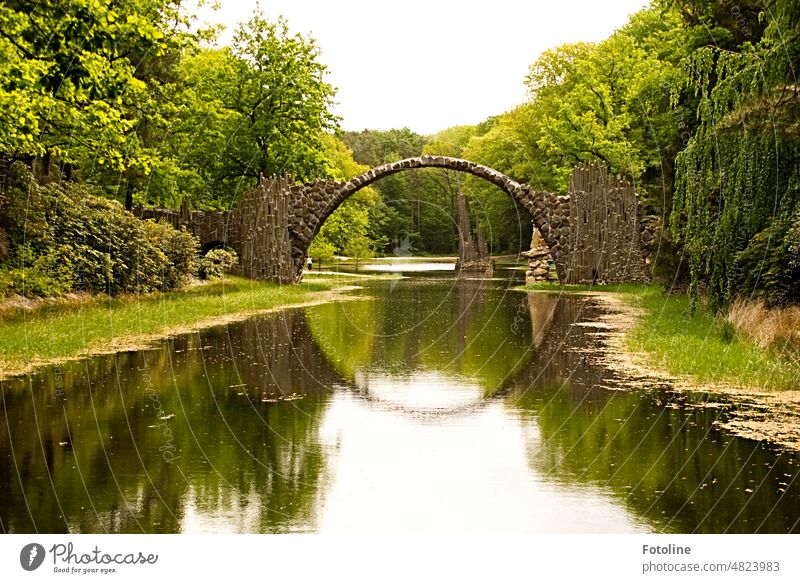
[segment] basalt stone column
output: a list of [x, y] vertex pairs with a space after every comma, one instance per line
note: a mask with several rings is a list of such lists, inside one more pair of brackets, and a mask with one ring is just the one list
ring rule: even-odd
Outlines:
[[137, 205], [132, 211], [134, 215], [141, 219], [152, 219], [156, 221], [166, 221], [177, 229], [184, 228], [198, 238], [201, 248], [207, 248], [210, 244], [228, 246], [236, 250], [241, 256], [240, 220], [238, 208], [231, 211], [189, 211], [188, 199], [184, 199], [179, 211], [167, 209], [149, 209]]
[[566, 274], [566, 283], [613, 283], [649, 281], [642, 242], [641, 213], [634, 187], [619, 176], [610, 175], [605, 167], [595, 164], [581, 165], [574, 170], [570, 179], [569, 231], [569, 249]]
[[289, 216], [290, 188], [288, 180], [284, 177], [274, 177], [267, 180], [262, 176], [257, 187], [246, 194], [240, 206], [241, 267], [243, 276], [251, 278], [266, 280], [281, 284], [296, 283], [296, 276], [291, 253], [291, 243], [289, 235]]

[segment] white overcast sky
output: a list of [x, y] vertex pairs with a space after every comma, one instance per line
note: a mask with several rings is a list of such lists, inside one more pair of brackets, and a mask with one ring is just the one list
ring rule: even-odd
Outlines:
[[340, 126], [346, 130], [408, 128], [426, 135], [454, 125], [475, 124], [492, 115], [499, 114], [525, 101], [524, 76], [541, 51], [569, 42], [602, 40], [627, 21], [628, 16], [649, 3], [643, 0], [478, 0], [409, 0], [386, 2], [375, 0], [222, 0], [218, 11], [201, 9], [201, 21], [224, 24], [227, 28], [220, 40], [227, 43], [237, 23], [249, 19], [257, 3], [268, 17], [285, 16], [291, 31], [315, 37], [329, 70], [328, 81], [338, 88], [336, 113], [343, 118]]

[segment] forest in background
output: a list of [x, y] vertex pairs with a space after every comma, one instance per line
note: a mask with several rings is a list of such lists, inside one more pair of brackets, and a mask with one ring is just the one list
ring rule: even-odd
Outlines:
[[[568, 173], [579, 162], [600, 161], [634, 181], [649, 214], [657, 218], [661, 228], [653, 275], [669, 287], [688, 287], [695, 302], [705, 296], [714, 309], [723, 309], [738, 297], [759, 297], [776, 306], [800, 301], [800, 100], [796, 74], [800, 60], [800, 4], [791, 0], [656, 0], [602, 42], [565, 44], [545, 52], [533, 62], [526, 80], [528, 101], [477, 125], [450, 128], [430, 137], [407, 130], [342, 132], [332, 110], [336, 90], [325, 81], [326, 68], [314, 39], [293, 33], [284, 20], [270, 21], [258, 14], [238, 28], [229, 47], [214, 46], [215, 30], [196, 30], [181, 3], [162, 0], [4, 1], [0, 9], [0, 289], [11, 294], [38, 277], [42, 294], [80, 287], [86, 279], [72, 273], [68, 284], [58, 285], [64, 262], [80, 252], [84, 271], [130, 251], [104, 242], [71, 248], [46, 228], [31, 241], [24, 227], [37, 210], [26, 203], [32, 189], [46, 188], [68, 198], [102, 197], [129, 208], [134, 204], [176, 208], [186, 196], [193, 208], [231, 208], [260, 175], [288, 173], [299, 180], [348, 178], [371, 166], [419, 154], [453, 155], [488, 165], [538, 189], [566, 193]], [[530, 222], [505, 193], [480, 180], [444, 171], [423, 170], [390, 176], [351, 198], [326, 222], [311, 251], [319, 255], [411, 252], [449, 254], [457, 250], [455, 195], [463, 190], [495, 253], [525, 251], [530, 241]], [[33, 177], [14, 168], [18, 163], [29, 167]], [[102, 275], [110, 282], [116, 274], [109, 268]]]

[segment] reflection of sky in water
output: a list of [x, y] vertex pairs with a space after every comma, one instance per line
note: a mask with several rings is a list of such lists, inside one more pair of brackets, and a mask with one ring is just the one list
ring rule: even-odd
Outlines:
[[377, 263], [365, 264], [360, 268], [366, 271], [405, 272], [443, 271], [455, 271], [455, 263], [429, 262], [388, 262], [386, 263]]
[[526, 452], [540, 441], [539, 433], [523, 426], [523, 418], [509, 413], [501, 402], [493, 402], [468, 414], [430, 418], [415, 418], [376, 408], [368, 402], [346, 393], [336, 393], [326, 413], [320, 439], [335, 453], [329, 457], [332, 481], [323, 497], [319, 532], [363, 533], [368, 532], [399, 533], [448, 532], [455, 533], [588, 532], [647, 532], [647, 528], [603, 491], [596, 488], [562, 485], [544, 481], [530, 466]]
[[255, 532], [259, 532], [261, 509], [263, 502], [261, 495], [252, 488], [246, 494], [236, 489], [228, 489], [218, 494], [211, 505], [207, 500], [203, 503], [203, 496], [192, 489], [187, 494], [181, 510], [181, 533], [216, 533], [221, 534]]
[[472, 404], [478, 404], [485, 393], [479, 384], [462, 377], [445, 375], [437, 371], [414, 371], [402, 376], [367, 369], [356, 371], [355, 384], [358, 389], [366, 393], [371, 399], [406, 410], [431, 411], [459, 408]]

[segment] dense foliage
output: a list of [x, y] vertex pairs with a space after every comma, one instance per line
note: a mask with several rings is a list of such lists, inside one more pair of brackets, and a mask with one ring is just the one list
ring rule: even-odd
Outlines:
[[0, 150], [20, 159], [57, 157], [61, 165], [79, 164], [87, 172], [105, 168], [119, 172], [132, 167], [146, 172], [152, 161], [139, 136], [139, 126], [158, 104], [158, 87], [151, 81], [159, 66], [184, 45], [186, 35], [178, 31], [184, 22], [177, 3], [160, 0], [128, 0], [117, 2], [90, 0], [51, 0], [47, 2], [14, 0], [0, 4]]
[[716, 309], [727, 305], [736, 295], [759, 296], [776, 304], [800, 300], [800, 282], [795, 265], [800, 225], [800, 103], [796, 75], [800, 61], [800, 5], [793, 1], [777, 0], [766, 9], [759, 3], [745, 2], [733, 18], [710, 2], [677, 3], [684, 9], [685, 21], [698, 27], [713, 27], [719, 43], [698, 48], [687, 59], [683, 89], [697, 98], [696, 129], [684, 150], [677, 156], [678, 176], [672, 220], [673, 235], [686, 241], [690, 257], [692, 282], [696, 298], [705, 291]]
[[11, 167], [11, 178], [8, 190], [0, 196], [0, 221], [5, 227], [9, 244], [1, 260], [5, 268], [0, 273], [0, 294], [14, 293], [25, 296], [55, 295], [73, 291], [115, 294], [166, 291], [179, 288], [194, 274], [198, 243], [194, 237], [167, 224], [138, 220], [117, 202], [89, 194], [82, 185], [74, 183], [38, 185], [24, 166], [16, 164]]
[[161, 158], [146, 181], [139, 185], [135, 195], [138, 200], [157, 204], [179, 204], [181, 197], [189, 195], [196, 206], [232, 207], [245, 190], [256, 183], [259, 175], [290, 174], [300, 181], [324, 176], [326, 164], [323, 141], [324, 131], [336, 129], [336, 118], [329, 112], [335, 90], [323, 80], [325, 68], [318, 60], [319, 52], [313, 40], [291, 34], [285, 21], [270, 22], [257, 14], [237, 29], [231, 46], [217, 49], [195, 47], [185, 51], [175, 70], [176, 81], [171, 88], [172, 110], [160, 137]]
[[660, 219], [662, 230], [653, 273], [670, 285], [690, 282], [695, 303], [705, 296], [714, 310], [724, 309], [736, 296], [759, 296], [774, 304], [800, 301], [800, 282], [797, 271], [800, 224], [800, 97], [795, 76], [800, 62], [800, 5], [790, 0], [732, 2], [704, 0], [658, 0], [632, 17], [628, 23], [602, 42], [569, 44], [546, 52], [533, 64], [527, 79], [530, 101], [503, 115], [488, 120], [464, 148], [464, 157], [489, 165], [545, 190], [565, 192], [569, 172], [576, 163], [598, 160], [635, 181], [648, 213]]
[[[236, 30], [230, 47], [211, 47], [212, 31], [192, 32], [191, 21], [180, 2], [169, 0], [55, 0], [47, 2], [12, 1], [0, 4], [0, 194], [4, 203], [0, 223], [0, 292], [47, 296], [77, 289], [115, 293], [178, 288], [195, 269], [197, 261], [194, 239], [167, 226], [139, 222], [112, 200], [176, 208], [187, 197], [194, 208], [231, 208], [260, 175], [287, 173], [301, 180], [335, 176], [349, 155], [329, 132], [338, 126], [330, 111], [335, 90], [327, 82], [314, 39], [292, 34], [283, 20], [268, 21], [258, 12]], [[214, 276], [232, 261], [228, 258], [203, 258], [203, 275]], [[21, 161], [34, 172], [34, 181], [17, 174], [9, 178], [13, 162]], [[370, 227], [369, 246], [378, 241], [377, 228]], [[356, 200], [342, 209], [342, 214], [359, 207]], [[339, 251], [348, 242], [340, 237]]]

